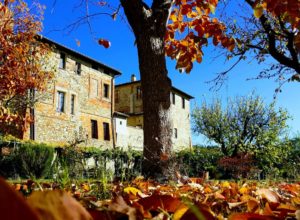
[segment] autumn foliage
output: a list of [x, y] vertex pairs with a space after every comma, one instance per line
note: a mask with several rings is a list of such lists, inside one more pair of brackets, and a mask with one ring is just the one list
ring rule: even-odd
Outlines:
[[[39, 91], [44, 89], [46, 81], [51, 78], [52, 73], [44, 67], [50, 50], [47, 45], [42, 44], [37, 38], [37, 33], [41, 31], [41, 7], [38, 5], [33, 13], [34, 8], [29, 9], [25, 3], [21, 1], [8, 0], [4, 1], [0, 1], [0, 123], [8, 125], [14, 124], [19, 128], [24, 129], [24, 123], [30, 119], [26, 114], [26, 108], [32, 106], [35, 101], [34, 98], [28, 95], [30, 90], [35, 90]], [[4, 126], [0, 129], [4, 130]]]
[[[195, 219], [200, 220], [220, 219], [239, 220], [262, 219], [282, 220], [287, 219], [299, 219], [300, 200], [299, 195], [300, 191], [300, 187], [299, 183], [279, 183], [259, 184], [255, 182], [249, 182], [239, 183], [224, 181], [205, 181], [199, 178], [192, 178], [186, 183], [179, 182], [171, 185], [163, 184], [159, 184], [153, 181], [147, 181], [142, 178], [137, 178], [130, 183], [123, 183], [115, 182], [111, 187], [112, 198], [108, 200], [102, 200], [94, 196], [96, 182], [92, 183], [86, 182], [79, 184], [75, 184], [62, 190], [57, 183], [38, 183], [30, 180], [26, 182], [13, 184], [12, 187], [0, 179], [0, 190], [1, 192], [0, 203], [1, 216], [10, 217], [9, 219], [18, 219], [21, 213], [25, 216], [31, 216], [31, 219], [62, 219], [66, 220], [87, 219], [127, 219], [131, 220], [140, 219], [158, 219], [191, 220]], [[28, 192], [32, 192], [26, 199], [22, 198], [12, 189], [21, 193]]]
[[283, 16], [283, 21], [291, 24], [293, 28], [295, 28], [299, 29], [300, 25], [300, 12], [299, 14], [300, 5], [299, 1], [295, 0], [256, 0], [253, 5], [254, 13], [256, 17], [260, 18], [264, 11], [271, 13], [274, 17]]
[[166, 55], [177, 60], [176, 69], [189, 73], [192, 69], [194, 60], [201, 64], [203, 54], [202, 47], [208, 45], [208, 39], [211, 38], [215, 46], [220, 45], [231, 51], [235, 48], [235, 40], [225, 35], [226, 26], [216, 18], [211, 18], [210, 14], [214, 13], [217, 6], [218, 0], [203, 1], [201, 0], [176, 0], [169, 19], [169, 23], [167, 26], [167, 31], [165, 39], [165, 45]]

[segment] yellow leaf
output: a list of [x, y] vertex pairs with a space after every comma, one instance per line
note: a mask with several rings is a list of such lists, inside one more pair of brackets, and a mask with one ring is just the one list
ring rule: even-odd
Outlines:
[[189, 208], [186, 205], [182, 204], [175, 212], [172, 219], [175, 220], [180, 220], [181, 218], [186, 212]]
[[180, 43], [182, 46], [187, 47], [189, 46], [189, 42], [185, 40], [182, 40]]
[[128, 194], [131, 194], [135, 196], [138, 194], [142, 194], [142, 192], [138, 189], [134, 187], [126, 187], [125, 189], [124, 187], [124, 192]]
[[263, 14], [263, 7], [260, 5], [256, 6], [253, 10], [254, 12], [254, 16], [257, 18], [260, 18]]
[[90, 191], [90, 187], [87, 183], [83, 183], [85, 184], [82, 184], [82, 189], [87, 192]]
[[215, 6], [213, 4], [209, 4], [209, 8], [212, 14], [216, 13], [215, 12]]
[[177, 20], [177, 15], [175, 14], [171, 14], [169, 18], [171, 20], [174, 22], [178, 21]]
[[227, 181], [223, 182], [222, 182], [221, 186], [224, 188], [230, 188], [230, 183]]
[[241, 187], [239, 190], [240, 193], [243, 194], [248, 194], [249, 192], [248, 188], [246, 187]]

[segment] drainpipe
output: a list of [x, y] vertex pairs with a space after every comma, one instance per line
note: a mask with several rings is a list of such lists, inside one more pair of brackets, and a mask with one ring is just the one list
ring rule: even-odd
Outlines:
[[[30, 116], [32, 120], [32, 122], [30, 122], [30, 129], [29, 133], [30, 131], [29, 138], [31, 140], [35, 140], [35, 111], [34, 107], [30, 107]], [[29, 91], [30, 95], [30, 99], [32, 100], [29, 100], [35, 102], [35, 89], [32, 89]]]
[[114, 150], [116, 147], [115, 132], [116, 134], [114, 122], [114, 116], [113, 118], [114, 112], [114, 106], [115, 102], [114, 95], [114, 79], [120, 75], [116, 75], [118, 76], [113, 76], [111, 79], [111, 122], [112, 134], [113, 146]]

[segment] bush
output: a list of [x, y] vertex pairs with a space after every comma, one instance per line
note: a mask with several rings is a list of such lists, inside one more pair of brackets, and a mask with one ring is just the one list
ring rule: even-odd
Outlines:
[[238, 155], [231, 157], [227, 156], [223, 157], [218, 161], [218, 165], [224, 169], [226, 178], [232, 178], [236, 179], [245, 178], [253, 178], [252, 173], [257, 169], [254, 164], [253, 156], [251, 154], [247, 153], [238, 153]]
[[2, 143], [1, 149], [0, 160], [0, 175], [6, 178], [15, 178], [19, 177], [26, 178], [49, 178], [50, 176], [54, 154], [55, 152], [53, 148], [45, 144], [39, 144], [30, 142], [26, 142], [22, 143], [14, 142], [14, 147], [10, 146], [9, 142], [5, 143]]
[[176, 154], [178, 165], [179, 163], [179, 168], [180, 172], [188, 176], [193, 177], [198, 177], [202, 176], [204, 172], [209, 172], [210, 177], [215, 178], [220, 178], [222, 175], [218, 166], [217, 165], [217, 161], [222, 157], [222, 153], [218, 147], [208, 147], [194, 146], [192, 150], [185, 150], [181, 151]]
[[45, 144], [27, 143], [23, 143], [19, 148], [15, 149], [15, 153], [14, 151], [17, 167], [17, 171], [20, 175], [22, 177], [27, 178], [31, 177], [38, 178], [48, 178], [50, 177], [52, 165], [54, 157], [55, 149], [52, 147], [48, 146]]
[[[142, 157], [140, 152], [132, 150], [125, 151], [118, 148], [114, 149], [110, 149], [104, 150], [99, 148], [91, 147], [86, 148], [80, 147], [69, 146], [64, 148], [57, 148], [58, 156], [58, 163], [61, 169], [67, 171], [70, 178], [88, 178], [101, 179], [109, 177], [112, 178], [113, 175], [118, 178], [122, 180], [128, 180], [133, 177], [141, 174], [141, 161]], [[93, 166], [89, 166], [89, 160], [93, 162]]]

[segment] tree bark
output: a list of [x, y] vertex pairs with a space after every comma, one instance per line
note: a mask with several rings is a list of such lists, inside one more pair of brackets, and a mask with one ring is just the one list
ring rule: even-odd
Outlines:
[[170, 114], [170, 103], [171, 81], [168, 76], [166, 65], [164, 46], [164, 38], [166, 31], [166, 25], [172, 1], [168, 0], [164, 0], [154, 1], [151, 8], [140, 0], [121, 0], [126, 16], [132, 28], [135, 35], [138, 52], [141, 81], [144, 119], [144, 142], [143, 157], [144, 155], [142, 170], [144, 176], [148, 178], [153, 178], [157, 180], [162, 180], [166, 178], [170, 178], [174, 173], [172, 167], [171, 153], [172, 149], [172, 128]]

